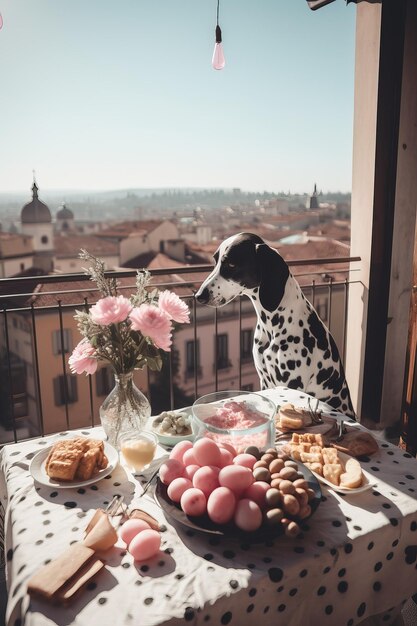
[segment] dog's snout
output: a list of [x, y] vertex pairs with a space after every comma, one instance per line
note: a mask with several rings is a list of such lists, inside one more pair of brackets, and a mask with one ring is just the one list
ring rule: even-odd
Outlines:
[[209, 300], [209, 291], [207, 287], [204, 288], [199, 290], [196, 294], [196, 300], [201, 304], [207, 304]]

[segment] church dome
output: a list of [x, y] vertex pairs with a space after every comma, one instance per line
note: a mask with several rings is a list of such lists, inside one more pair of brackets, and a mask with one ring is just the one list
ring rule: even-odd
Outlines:
[[61, 220], [67, 220], [74, 219], [74, 215], [72, 211], [67, 207], [65, 203], [63, 203], [61, 208], [58, 211], [56, 215], [56, 219]]
[[38, 188], [35, 181], [32, 187], [33, 196], [32, 201], [28, 203], [22, 208], [21, 213], [21, 223], [48, 223], [52, 222], [50, 210], [46, 204], [39, 200], [38, 195]]

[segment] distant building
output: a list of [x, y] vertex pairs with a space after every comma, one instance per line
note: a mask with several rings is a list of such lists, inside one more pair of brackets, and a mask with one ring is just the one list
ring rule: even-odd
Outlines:
[[46, 274], [52, 271], [54, 267], [54, 252], [53, 229], [51, 213], [47, 205], [40, 200], [38, 196], [38, 188], [35, 180], [32, 186], [32, 200], [23, 207], [21, 211], [21, 226], [22, 234], [33, 237], [34, 264]]
[[66, 232], [75, 230], [74, 217], [74, 213], [67, 207], [64, 202], [61, 207], [58, 211], [56, 215], [56, 220], [55, 227], [57, 231], [62, 231]]
[[9, 277], [24, 271], [33, 266], [34, 258], [33, 237], [28, 235], [15, 234], [15, 233], [0, 232], [0, 278], [4, 278]]
[[309, 209], [312, 210], [317, 210], [319, 207], [318, 197], [317, 186], [315, 183], [313, 193], [310, 197], [309, 204]]

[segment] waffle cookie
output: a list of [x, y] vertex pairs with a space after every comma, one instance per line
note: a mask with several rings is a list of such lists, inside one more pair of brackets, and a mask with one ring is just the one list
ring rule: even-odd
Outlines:
[[62, 481], [71, 481], [75, 479], [82, 480], [87, 480], [96, 474], [107, 466], [108, 462], [107, 458], [104, 454], [104, 445], [102, 441], [92, 439], [80, 438], [60, 440], [54, 444], [46, 460], [45, 467], [46, 472], [50, 478]]

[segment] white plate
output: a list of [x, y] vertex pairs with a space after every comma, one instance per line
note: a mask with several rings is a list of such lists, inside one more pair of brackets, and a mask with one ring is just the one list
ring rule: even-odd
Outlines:
[[[355, 495], [367, 491], [373, 487], [371, 481], [373, 477], [368, 474], [367, 472], [362, 469], [363, 479], [361, 487], [354, 488], [340, 487], [329, 481], [315, 472], [312, 472], [319, 481], [335, 491], [344, 494]], [[348, 459], [353, 457], [339, 451], [338, 452], [338, 456], [344, 465]]]
[[[173, 447], [178, 443], [185, 440], [194, 441], [195, 437], [194, 431], [189, 435], [179, 436], [169, 435], [165, 435], [161, 433], [154, 429], [152, 425], [154, 421], [158, 416], [152, 416], [148, 423], [147, 428], [157, 435], [159, 441], [162, 445], [167, 446]], [[192, 412], [192, 407], [186, 407], [182, 409], [178, 409], [172, 412], [179, 413], [185, 413], [190, 419], [190, 424], [192, 429], [192, 422], [191, 418]]]
[[119, 462], [119, 455], [117, 450], [107, 442], [104, 442], [104, 452], [108, 460], [107, 467], [101, 470], [90, 479], [79, 481], [59, 481], [50, 478], [46, 472], [45, 465], [46, 460], [51, 449], [52, 445], [42, 450], [34, 456], [30, 463], [29, 470], [32, 476], [36, 482], [42, 485], [53, 488], [76, 488], [81, 487], [95, 483], [99, 481], [112, 472]]

